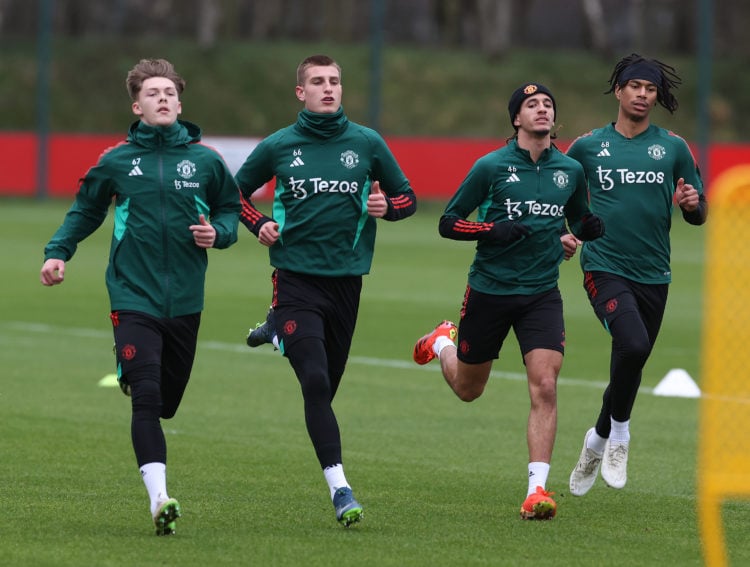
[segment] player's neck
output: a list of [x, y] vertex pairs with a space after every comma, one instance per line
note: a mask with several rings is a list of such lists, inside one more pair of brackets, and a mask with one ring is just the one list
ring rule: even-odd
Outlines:
[[538, 134], [531, 134], [519, 129], [517, 141], [519, 147], [528, 151], [532, 160], [536, 163], [543, 152], [551, 146], [551, 139], [548, 133], [542, 135]]
[[615, 130], [626, 138], [633, 138], [647, 130], [650, 124], [648, 117], [641, 120], [633, 120], [625, 116], [620, 115], [614, 125]]

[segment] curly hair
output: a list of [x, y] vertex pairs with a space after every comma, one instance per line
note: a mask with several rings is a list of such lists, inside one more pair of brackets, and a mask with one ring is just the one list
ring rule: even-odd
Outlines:
[[657, 90], [657, 102], [671, 113], [678, 109], [678, 102], [671, 90], [682, 84], [681, 78], [676, 74], [676, 70], [671, 66], [664, 63], [658, 60], [646, 58], [636, 53], [632, 54], [623, 58], [616, 64], [608, 81], [610, 85], [610, 89], [603, 94], [608, 94], [614, 92], [615, 88], [624, 86], [628, 79], [620, 79], [624, 71], [630, 67], [637, 64], [643, 64], [647, 66], [656, 73], [660, 79], [656, 82]]

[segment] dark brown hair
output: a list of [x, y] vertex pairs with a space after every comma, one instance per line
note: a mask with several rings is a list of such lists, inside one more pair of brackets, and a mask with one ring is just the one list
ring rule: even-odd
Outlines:
[[186, 84], [184, 79], [176, 72], [172, 64], [168, 61], [164, 59], [141, 59], [129, 72], [126, 79], [126, 88], [131, 99], [135, 101], [142, 87], [144, 81], [150, 78], [157, 77], [163, 77], [169, 79], [175, 84], [178, 94], [183, 92]]

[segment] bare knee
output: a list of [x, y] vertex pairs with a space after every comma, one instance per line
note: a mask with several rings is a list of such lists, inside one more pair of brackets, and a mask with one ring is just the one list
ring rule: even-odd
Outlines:
[[491, 367], [491, 362], [483, 363], [475, 365], [469, 365], [459, 361], [451, 378], [446, 378], [457, 397], [464, 402], [470, 402], [480, 397], [483, 393], [489, 378]]
[[530, 385], [530, 395], [532, 404], [536, 406], [546, 407], [555, 406], [557, 401], [556, 385], [557, 381], [555, 376], [549, 376], [534, 381], [534, 383]]
[[483, 394], [485, 384], [480, 385], [482, 386], [472, 385], [468, 387], [454, 389], [455, 393], [460, 400], [464, 402], [471, 402], [478, 398]]
[[556, 393], [557, 379], [562, 363], [562, 353], [546, 349], [535, 349], [525, 355], [529, 388], [532, 406], [550, 408], [555, 406], [557, 397]]

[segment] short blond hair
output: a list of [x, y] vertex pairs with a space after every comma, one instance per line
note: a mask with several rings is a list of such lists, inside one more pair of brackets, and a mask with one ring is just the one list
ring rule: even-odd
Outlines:
[[303, 60], [299, 65], [297, 69], [297, 86], [303, 86], [305, 81], [305, 73], [309, 67], [318, 66], [333, 66], [337, 68], [340, 77], [342, 72], [340, 65], [335, 60], [328, 56], [324, 55], [312, 55]]

